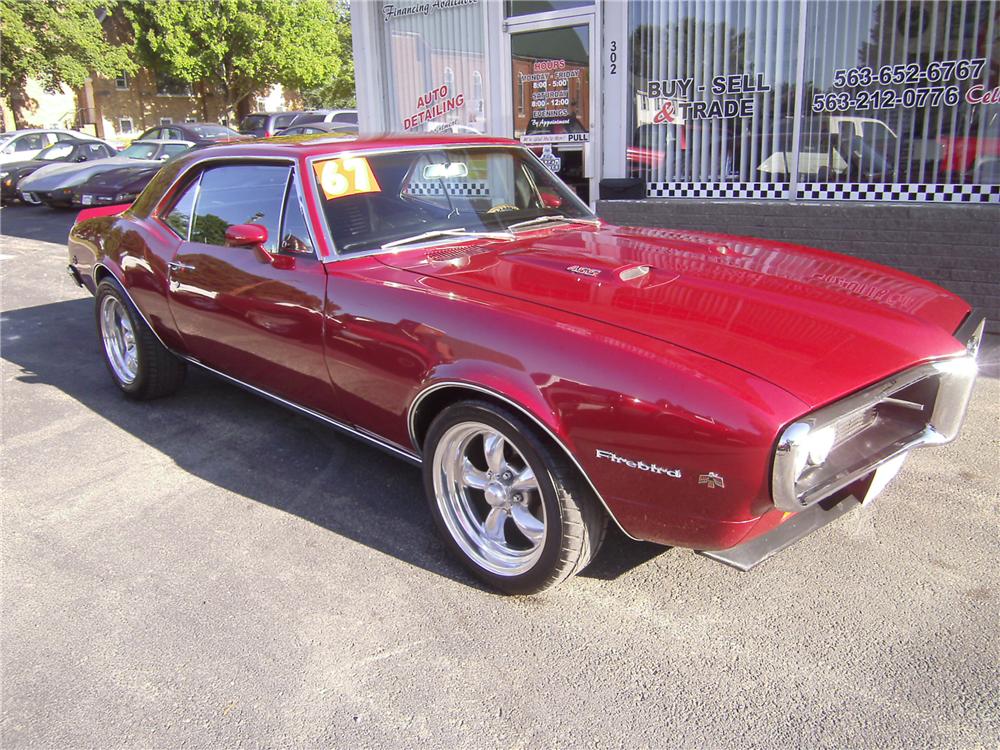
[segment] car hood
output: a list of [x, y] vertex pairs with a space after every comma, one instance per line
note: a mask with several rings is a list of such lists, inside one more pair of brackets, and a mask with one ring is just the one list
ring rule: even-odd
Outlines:
[[810, 405], [816, 407], [922, 361], [963, 350], [951, 334], [969, 312], [967, 303], [937, 286], [892, 269], [832, 253], [764, 240], [681, 231], [605, 226], [600, 228], [560, 227], [506, 241], [440, 246], [378, 257], [388, 265], [555, 308], [665, 341], [732, 365], [775, 384]]
[[13, 162], [9, 162], [2, 165], [2, 170], [9, 173], [17, 172], [22, 173], [27, 170], [35, 170], [43, 166], [59, 163], [47, 160], [40, 160], [34, 159], [32, 160], [25, 160]]
[[18, 189], [22, 191], [49, 191], [77, 185], [97, 174], [126, 166], [134, 167], [163, 165], [155, 160], [140, 160], [127, 157], [111, 157], [85, 162], [75, 162], [49, 165], [38, 170], [18, 184]]

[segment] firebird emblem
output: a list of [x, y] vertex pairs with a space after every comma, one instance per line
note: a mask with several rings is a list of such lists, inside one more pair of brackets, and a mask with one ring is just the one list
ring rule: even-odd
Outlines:
[[618, 455], [611, 451], [596, 449], [596, 458], [608, 460], [614, 463], [624, 465], [631, 469], [634, 469], [655, 474], [666, 475], [675, 478], [681, 478], [682, 474], [680, 469], [674, 469], [661, 467], [654, 463], [647, 462], [642, 460], [633, 460]]
[[600, 276], [601, 270], [578, 265], [568, 266], [566, 270], [581, 275], [592, 277]]
[[707, 474], [703, 474], [699, 476], [698, 483], [706, 485], [709, 489], [717, 487], [725, 488], [724, 478], [720, 475], [714, 472], [710, 472]]

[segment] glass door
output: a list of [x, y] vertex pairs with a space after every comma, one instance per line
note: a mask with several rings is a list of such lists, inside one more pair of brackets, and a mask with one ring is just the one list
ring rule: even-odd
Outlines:
[[512, 99], [513, 136], [533, 150], [550, 169], [575, 190], [588, 205], [596, 197], [594, 168], [598, 151], [594, 146], [597, 116], [594, 110], [594, 84], [591, 77], [593, 32], [592, 15], [569, 19], [550, 20], [510, 27], [510, 76]]

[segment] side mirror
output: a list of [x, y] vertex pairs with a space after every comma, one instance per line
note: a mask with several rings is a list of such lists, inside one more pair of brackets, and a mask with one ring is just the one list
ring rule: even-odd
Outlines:
[[267, 241], [268, 237], [267, 229], [263, 226], [258, 224], [241, 224], [239, 225], [231, 225], [225, 231], [225, 235], [226, 245], [230, 247], [258, 247], [262, 248]]
[[88, 159], [87, 155], [81, 155], [77, 157], [75, 161], [78, 162], [83, 162], [88, 160]]
[[244, 224], [229, 226], [225, 232], [226, 247], [250, 247], [254, 249], [262, 261], [280, 269], [294, 269], [295, 259], [290, 256], [270, 253], [263, 247], [268, 239], [268, 232], [264, 226], [257, 224]]
[[561, 207], [563, 203], [562, 198], [552, 190], [544, 190], [540, 190], [540, 195], [543, 206], [550, 209], [557, 209]]
[[170, 157], [170, 155], [168, 154], [164, 154], [160, 156], [158, 160], [162, 162], [163, 162], [167, 161]]

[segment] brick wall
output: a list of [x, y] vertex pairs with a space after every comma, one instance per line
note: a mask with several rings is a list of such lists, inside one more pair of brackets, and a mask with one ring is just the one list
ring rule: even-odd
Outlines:
[[758, 237], [812, 246], [863, 258], [894, 267], [936, 283], [963, 297], [988, 316], [987, 331], [1000, 334], [1000, 207], [990, 206], [842, 203], [796, 203], [781, 201], [644, 200], [636, 201], [598, 201], [597, 213], [614, 224], [690, 229]]

